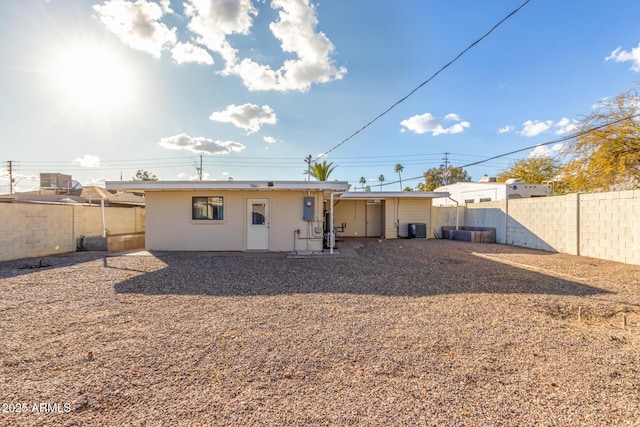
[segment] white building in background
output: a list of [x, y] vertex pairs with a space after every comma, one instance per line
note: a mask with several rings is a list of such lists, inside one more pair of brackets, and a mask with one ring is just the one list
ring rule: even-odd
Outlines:
[[478, 182], [461, 182], [436, 188], [433, 192], [450, 192], [450, 198], [439, 198], [433, 200], [433, 206], [451, 205], [455, 205], [454, 199], [460, 204], [471, 203], [476, 203], [509, 199], [553, 196], [553, 186], [551, 183], [547, 184], [532, 184], [526, 183], [519, 179], [510, 179], [505, 182], [497, 182], [497, 178], [485, 176]]

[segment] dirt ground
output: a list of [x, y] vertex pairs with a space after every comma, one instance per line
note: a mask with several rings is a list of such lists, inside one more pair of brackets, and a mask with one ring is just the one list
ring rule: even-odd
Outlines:
[[357, 257], [313, 256], [289, 259], [283, 254], [209, 253], [169, 253], [110, 255], [88, 252], [0, 263], [0, 426], [308, 425], [551, 426], [640, 426], [640, 266], [498, 245], [421, 239], [388, 241], [364, 240]]

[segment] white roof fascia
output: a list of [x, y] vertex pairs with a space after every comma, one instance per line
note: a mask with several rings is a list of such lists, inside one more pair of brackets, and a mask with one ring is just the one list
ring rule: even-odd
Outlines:
[[343, 181], [237, 181], [232, 181], [108, 181], [104, 184], [106, 189], [141, 192], [162, 191], [219, 191], [223, 190], [228, 191], [273, 191], [277, 190], [346, 191], [348, 188], [348, 183]]
[[387, 191], [383, 192], [377, 191], [379, 192], [346, 192], [340, 195], [340, 200], [367, 199], [381, 199], [379, 200], [390, 198], [434, 198], [449, 197], [449, 192], [413, 192], [395, 191], [389, 192]]

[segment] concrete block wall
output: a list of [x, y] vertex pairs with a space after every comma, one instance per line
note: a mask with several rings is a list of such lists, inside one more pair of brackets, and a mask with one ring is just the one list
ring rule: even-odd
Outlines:
[[581, 230], [579, 244], [580, 255], [623, 262], [631, 264], [640, 264], [640, 190], [590, 194], [582, 194], [579, 201], [580, 209], [579, 221]]
[[507, 211], [506, 243], [511, 245], [520, 246], [549, 251], [568, 253], [575, 253], [576, 220], [575, 203], [575, 195], [557, 197], [517, 199], [506, 201]]
[[[77, 239], [81, 234], [87, 237], [102, 236], [102, 220], [100, 207], [88, 206], [73, 206], [46, 204], [0, 203], [0, 261], [4, 261], [63, 253], [76, 251]], [[105, 223], [111, 234], [124, 234], [145, 232], [144, 208], [105, 207]]]
[[458, 222], [459, 226], [465, 225], [465, 215], [466, 209], [464, 205], [460, 205], [456, 213], [456, 206], [443, 206], [433, 207], [431, 216], [433, 225], [433, 231], [440, 237], [442, 237], [442, 226], [456, 226], [456, 214]]
[[75, 251], [76, 246], [73, 236], [73, 210], [72, 206], [27, 204], [0, 203], [0, 261], [4, 261], [25, 258]]
[[496, 243], [506, 243], [506, 232], [507, 210], [506, 200], [499, 201], [466, 204], [466, 222], [462, 225], [474, 227], [492, 227], [496, 229]]
[[[465, 207], [464, 226], [496, 227], [496, 241], [500, 243], [537, 249], [592, 257], [640, 265], [640, 189], [616, 192], [585, 194], [574, 194], [544, 198], [519, 199], [469, 204]], [[434, 227], [456, 225], [451, 220], [450, 207], [434, 207]], [[448, 210], [447, 215], [440, 213], [442, 209]]]

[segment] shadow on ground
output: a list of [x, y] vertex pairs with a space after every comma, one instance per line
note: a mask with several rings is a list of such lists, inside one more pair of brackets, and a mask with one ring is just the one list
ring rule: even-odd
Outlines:
[[[580, 296], [610, 293], [606, 290], [575, 281], [474, 256], [465, 243], [427, 240], [417, 241], [367, 241], [359, 251], [360, 256], [355, 258], [312, 257], [293, 260], [282, 255], [249, 256], [245, 254], [179, 253], [155, 253], [157, 268], [115, 284], [115, 292], [122, 294], [235, 296], [322, 293], [402, 296], [421, 296], [468, 293], [573, 295]], [[105, 260], [105, 268], [136, 270], [134, 257], [114, 257]], [[489, 250], [499, 251], [499, 244]]]
[[103, 258], [107, 253], [104, 251], [85, 251], [83, 252], [75, 252], [37, 257], [8, 261], [0, 262], [0, 279], [15, 277], [28, 274], [60, 268], [65, 268], [71, 266], [94, 261]]

